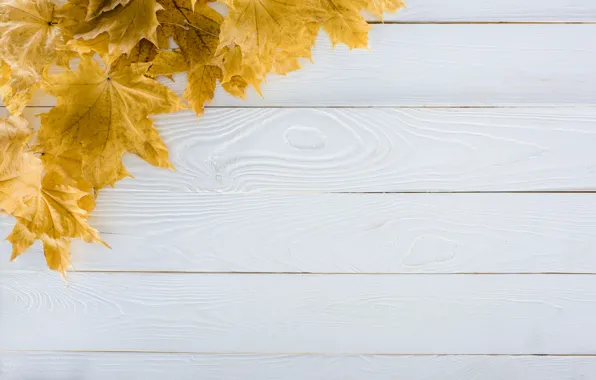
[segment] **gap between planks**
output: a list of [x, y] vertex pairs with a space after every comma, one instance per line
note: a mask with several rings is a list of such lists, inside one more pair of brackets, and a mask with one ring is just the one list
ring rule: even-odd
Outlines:
[[[595, 109], [596, 106], [590, 105], [499, 105], [472, 105], [468, 106], [460, 105], [411, 105], [401, 106], [397, 105], [393, 106], [383, 105], [308, 105], [303, 106], [297, 105], [280, 106], [272, 105], [265, 105], [261, 106], [253, 105], [240, 106], [228, 105], [223, 106], [211, 105], [206, 104], [204, 109], [546, 109]], [[30, 105], [25, 108], [33, 109], [36, 108], [45, 108], [50, 109], [56, 107], [53, 105]], [[5, 106], [0, 105], [0, 110], [6, 110]]]
[[440, 357], [450, 356], [455, 357], [596, 357], [596, 354], [518, 354], [514, 353], [510, 354], [480, 354], [468, 353], [464, 354], [436, 353], [342, 353], [340, 354], [328, 352], [226, 352], [194, 351], [165, 351], [143, 350], [4, 350], [0, 349], [0, 353], [89, 353], [134, 354], [152, 354], [175, 355], [225, 355], [230, 356], [239, 355], [277, 355], [300, 356], [341, 356], [345, 357], [372, 356], [404, 357], [413, 356]]
[[[559, 272], [555, 271], [535, 272], [452, 272], [448, 273], [442, 272], [351, 272], [299, 272], [277, 271], [278, 272], [265, 271], [261, 272], [257, 271], [188, 271], [166, 270], [97, 270], [87, 269], [83, 270], [69, 269], [66, 273], [95, 273], [118, 274], [144, 274], [151, 275], [168, 274], [191, 275], [230, 275], [234, 276], [255, 275], [279, 276], [294, 275], [311, 276], [327, 275], [370, 276], [474, 276], [489, 276], [532, 275], [559, 275], [582, 276], [591, 276], [596, 275], [596, 272]], [[0, 273], [39, 273], [41, 270], [21, 269], [0, 269]], [[102, 234], [109, 235], [109, 233], [103, 233]]]
[[384, 21], [366, 21], [370, 25], [390, 25], [394, 24], [403, 25], [422, 25], [427, 24], [434, 25], [432, 24], [445, 25], [499, 25], [503, 24], [518, 25], [539, 25], [580, 24], [596, 24], [596, 21]]

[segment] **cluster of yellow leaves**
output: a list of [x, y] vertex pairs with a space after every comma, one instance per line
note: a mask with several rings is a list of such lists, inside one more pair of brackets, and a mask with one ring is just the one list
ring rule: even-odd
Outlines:
[[[213, 99], [218, 81], [224, 90], [237, 97], [244, 97], [250, 84], [260, 93], [260, 86], [269, 73], [285, 74], [300, 67], [299, 58], [310, 59], [316, 36], [322, 28], [334, 43], [344, 43], [351, 48], [366, 47], [369, 28], [361, 13], [364, 9], [380, 17], [384, 11], [394, 11], [403, 6], [402, 0], [218, 0], [229, 9], [225, 18], [211, 7], [208, 0], [70, 0], [66, 3], [49, 0], [3, 0], [0, 4], [0, 95], [11, 116], [0, 121], [0, 209], [16, 218], [16, 224], [8, 239], [13, 245], [12, 259], [21, 254], [36, 240], [41, 240], [49, 267], [64, 273], [70, 263], [70, 241], [74, 238], [103, 244], [96, 230], [89, 226], [88, 219], [99, 190], [129, 175], [121, 162], [123, 153], [132, 153], [159, 167], [172, 168], [166, 148], [149, 115], [174, 112], [189, 106], [199, 115], [204, 111], [204, 105]], [[57, 97], [57, 105], [41, 116], [41, 126], [32, 143], [34, 132], [21, 116], [36, 88]], [[172, 77], [174, 73], [186, 73], [187, 86], [181, 99], [167, 87], [156, 80], [158, 76]], [[50, 74], [56, 67], [62, 72]]]

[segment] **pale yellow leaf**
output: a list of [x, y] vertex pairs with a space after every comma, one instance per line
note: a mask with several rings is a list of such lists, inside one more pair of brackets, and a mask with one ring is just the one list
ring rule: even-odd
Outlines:
[[163, 8], [154, 0], [131, 0], [125, 5], [118, 5], [112, 10], [100, 14], [96, 17], [86, 22], [79, 24], [75, 31], [75, 38], [80, 38], [86, 40], [93, 40], [103, 33], [107, 33], [109, 41], [108, 48], [111, 60], [117, 59], [120, 55], [129, 53], [140, 40], [144, 38], [150, 41], [155, 45], [158, 45], [157, 34], [157, 28], [159, 24], [157, 20], [156, 12]]
[[58, 98], [58, 105], [48, 113], [41, 115], [41, 126], [38, 136], [36, 151], [57, 156], [67, 153], [79, 157], [82, 163], [82, 176], [96, 188], [112, 185], [127, 174], [122, 164], [122, 155], [127, 152], [135, 154], [153, 165], [166, 168], [171, 168], [166, 147], [148, 116], [154, 114], [174, 112], [183, 108], [176, 94], [163, 85], [145, 76], [150, 64], [138, 64], [119, 70], [107, 72], [89, 57], [83, 57], [78, 69], [48, 77], [43, 89]]
[[89, 192], [64, 184], [64, 178], [57, 173], [51, 172], [44, 176], [41, 188], [36, 195], [27, 201], [27, 214], [17, 217], [17, 222], [12, 232], [7, 238], [13, 245], [12, 260], [21, 254], [36, 240], [42, 240], [47, 263], [50, 268], [64, 272], [70, 263], [70, 239], [75, 238], [81, 239], [86, 242], [100, 243], [108, 247], [106, 243], [101, 240], [97, 231], [88, 225], [88, 211], [79, 205], [80, 200], [89, 196]]
[[0, 120], [0, 154], [2, 158], [0, 162], [0, 208], [9, 214], [16, 216], [23, 216], [26, 212], [26, 202], [40, 189], [42, 168], [41, 163], [38, 159], [31, 154], [25, 152], [26, 145], [34, 131], [28, 127], [27, 122], [22, 118], [13, 116], [7, 119]]

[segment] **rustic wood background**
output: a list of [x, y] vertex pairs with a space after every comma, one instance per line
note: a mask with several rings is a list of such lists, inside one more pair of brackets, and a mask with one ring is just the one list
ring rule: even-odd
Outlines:
[[[199, 123], [190, 111], [154, 118], [169, 148], [176, 172], [154, 168], [132, 156], [125, 160], [135, 177], [101, 193], [92, 221], [113, 249], [76, 242], [68, 283], [46, 269], [40, 247], [9, 264], [10, 244], [0, 242], [0, 380], [48, 379], [355, 380], [564, 380], [596, 379], [596, 177], [596, 2], [589, 0], [409, 0], [409, 9], [375, 24], [370, 36], [371, 51], [332, 48], [323, 35], [314, 52], [315, 63], [285, 77], [270, 77], [262, 99], [252, 92], [245, 103], [220, 92]], [[45, 112], [55, 100], [40, 95], [27, 111], [27, 118], [37, 124], [36, 114]], [[1, 216], [0, 235], [9, 235], [11, 219]], [[180, 93], [185, 85], [184, 76], [169, 85]]]

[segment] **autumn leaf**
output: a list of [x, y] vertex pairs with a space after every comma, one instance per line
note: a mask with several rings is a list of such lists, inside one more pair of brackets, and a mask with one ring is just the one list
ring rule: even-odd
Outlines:
[[119, 57], [112, 65], [113, 70], [122, 70], [131, 65], [131, 64], [152, 62], [159, 53], [158, 47], [148, 40], [142, 38], [137, 44], [130, 52], [126, 54]]
[[83, 190], [63, 184], [64, 180], [59, 174], [51, 172], [43, 177], [42, 186], [34, 197], [27, 201], [28, 210], [25, 215], [17, 217], [17, 222], [12, 232], [7, 238], [13, 245], [11, 260], [17, 257], [21, 254], [37, 240], [42, 240], [47, 263], [50, 268], [64, 273], [70, 263], [70, 239], [75, 238], [88, 242], [98, 243], [109, 246], [101, 240], [97, 231], [88, 225], [88, 211], [79, 205], [79, 200], [84, 199], [83, 204], [88, 205], [90, 187]]
[[56, 10], [53, 2], [49, 0], [5, 0], [0, 5], [0, 59], [3, 63], [0, 76], [0, 94], [3, 102], [13, 114], [20, 114], [31, 98], [31, 92], [37, 85], [41, 79], [41, 71], [52, 64], [65, 65], [72, 56], [65, 46], [70, 37], [60, 28], [60, 24], [64, 21], [62, 13]]
[[59, 157], [67, 152], [81, 159], [83, 177], [97, 189], [111, 184], [128, 175], [122, 163], [122, 155], [126, 152], [135, 154], [154, 165], [165, 168], [171, 168], [166, 147], [148, 115], [173, 112], [184, 108], [175, 94], [165, 86], [145, 76], [150, 64], [138, 64], [119, 70], [108, 72], [89, 57], [83, 57], [77, 71], [69, 71], [48, 77], [43, 87], [49, 93], [57, 97], [59, 103], [50, 112], [41, 115], [41, 126], [35, 151]]
[[[204, 4], [194, 7], [190, 0], [159, 0], [164, 9], [158, 12], [158, 18], [161, 25], [160, 34], [167, 38], [172, 37], [179, 49], [179, 55], [160, 57], [161, 61], [166, 58], [175, 58], [175, 65], [170, 67], [182, 68], [189, 73], [187, 87], [183, 95], [196, 113], [201, 114], [204, 110], [204, 104], [212, 100], [215, 92], [217, 81], [222, 79], [222, 70], [214, 60], [219, 42], [219, 32], [223, 17], [211, 8]], [[186, 61], [186, 65], [182, 65], [182, 58]]]
[[131, 0], [89, 0], [86, 16], [87, 21], [92, 19], [100, 15], [101, 13], [113, 10], [115, 8], [119, 5], [125, 6]]
[[287, 47], [294, 49], [297, 45], [296, 54], [289, 54], [288, 59], [295, 61], [300, 57], [309, 58], [303, 47], [313, 46], [315, 31], [303, 17], [302, 13], [306, 10], [302, 4], [303, 0], [291, 0], [283, 2], [252, 0], [228, 0], [229, 13], [222, 25], [219, 50], [226, 48], [231, 50], [237, 45], [241, 54], [242, 65], [255, 74], [253, 81], [261, 82], [268, 72], [274, 71], [274, 64], [277, 55]]
[[[156, 12], [163, 8], [154, 0], [130, 0], [124, 4], [126, 5], [118, 4], [111, 10], [101, 13], [97, 16], [85, 22], [83, 22], [73, 29], [75, 38], [97, 42], [97, 38], [103, 39], [107, 37], [108, 50], [110, 57], [110, 61], [117, 59], [120, 55], [129, 53], [143, 38], [157, 45], [157, 28], [159, 24], [157, 20]], [[80, 7], [85, 6], [85, 0], [77, 0], [72, 2]], [[77, 12], [76, 8], [72, 7], [70, 12]], [[106, 35], [102, 38], [102, 33]]]
[[34, 87], [36, 86], [35, 79], [31, 80], [33, 77], [28, 74], [24, 76], [12, 75], [13, 70], [11, 68], [7, 63], [0, 61], [0, 98], [9, 111], [13, 115], [21, 115], [24, 109], [31, 99]]
[[401, 0], [369, 0], [368, 4], [365, 8], [377, 17], [382, 20], [384, 12], [395, 12], [401, 8], [405, 8], [406, 7], [405, 3]]
[[26, 144], [33, 134], [33, 130], [28, 127], [27, 123], [23, 118], [14, 116], [0, 121], [0, 152], [2, 159], [0, 162], [0, 208], [11, 215], [22, 216], [26, 213], [26, 203], [39, 189], [41, 180], [42, 168], [41, 161], [29, 153], [25, 153]]

